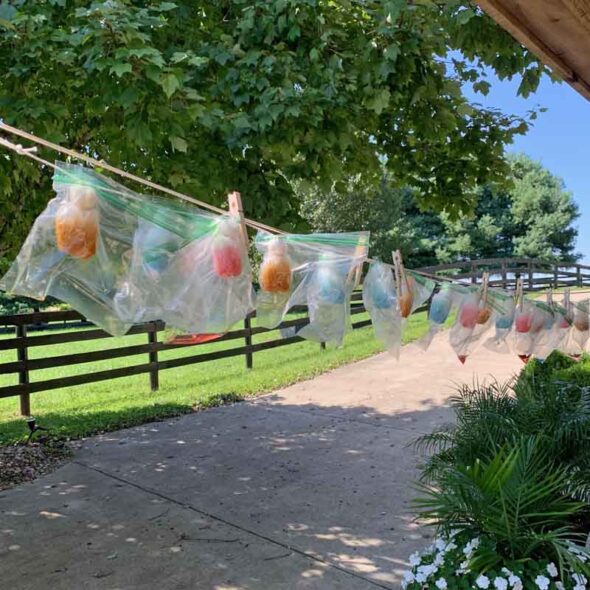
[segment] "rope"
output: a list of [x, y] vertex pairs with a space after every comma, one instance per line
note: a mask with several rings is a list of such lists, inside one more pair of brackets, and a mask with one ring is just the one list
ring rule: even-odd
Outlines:
[[[85, 162], [89, 165], [107, 170], [117, 175], [159, 191], [194, 204], [202, 208], [221, 214], [227, 214], [226, 210], [220, 208], [182, 193], [130, 173], [111, 165], [106, 162], [64, 147], [9, 125], [0, 120], [0, 129], [57, 152]], [[36, 157], [32, 156], [29, 149], [2, 139], [0, 144], [14, 151], [18, 154], [28, 156], [52, 168], [57, 169], [55, 165]], [[250, 219], [244, 218], [246, 224], [256, 229], [260, 229], [278, 234], [285, 234], [281, 230]]]

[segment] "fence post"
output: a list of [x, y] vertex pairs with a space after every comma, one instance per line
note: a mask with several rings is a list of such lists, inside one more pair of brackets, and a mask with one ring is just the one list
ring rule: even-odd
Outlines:
[[534, 288], [533, 275], [533, 271], [532, 262], [529, 261], [527, 264], [528, 278], [528, 283], [529, 289], [531, 292]]
[[[158, 352], [155, 348], [148, 352], [150, 364], [155, 364], [154, 368], [150, 370], [150, 385], [151, 391], [157, 391], [159, 388], [159, 379], [158, 356]], [[158, 343], [157, 328], [156, 322], [151, 322], [148, 327], [148, 343], [151, 345], [155, 345]]]
[[503, 289], [507, 289], [507, 269], [506, 260], [502, 258], [501, 267], [501, 271], [502, 285]]
[[554, 288], [557, 289], [559, 284], [558, 269], [558, 267], [555, 263], [554, 266]]
[[581, 268], [578, 264], [577, 266], [577, 283], [578, 287], [583, 287], [583, 282], [582, 277]]
[[[27, 329], [25, 324], [16, 326], [16, 335], [18, 338], [22, 338], [22, 344], [19, 344], [17, 350], [17, 360], [23, 363], [23, 368], [19, 372], [19, 385], [28, 385], [29, 383], [27, 335]], [[20, 412], [22, 416], [31, 416], [30, 405], [30, 393], [27, 392], [20, 394]]]
[[244, 320], [245, 338], [245, 345], [247, 349], [245, 353], [246, 365], [247, 369], [253, 369], [253, 354], [251, 350], [252, 343], [251, 322], [251, 318], [249, 314]]
[[470, 266], [472, 275], [471, 277], [471, 281], [473, 284], [477, 283], [477, 270], [476, 263], [472, 261]]

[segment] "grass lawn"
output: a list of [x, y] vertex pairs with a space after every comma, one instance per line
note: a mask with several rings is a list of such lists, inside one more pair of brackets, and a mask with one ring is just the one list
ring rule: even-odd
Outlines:
[[[343, 348], [322, 350], [317, 343], [303, 342], [255, 353], [253, 370], [245, 369], [245, 357], [235, 357], [160, 371], [160, 391], [150, 392], [148, 374], [31, 394], [31, 411], [40, 425], [50, 428], [54, 435], [75, 438], [101, 431], [112, 430], [190, 411], [196, 406], [208, 406], [273, 390], [314, 376], [349, 362], [368, 357], [383, 349], [375, 339], [371, 326], [348, 333]], [[107, 339], [29, 348], [29, 359], [147, 343], [146, 334]], [[148, 362], [146, 354], [138, 356], [32, 371], [31, 382]], [[19, 414], [19, 397], [0, 399], [0, 445], [21, 440], [28, 434], [24, 420]], [[159, 352], [160, 360], [185, 356], [244, 345], [241, 340], [233, 340]], [[405, 344], [419, 337], [427, 331], [426, 312], [410, 316], [404, 335]], [[0, 386], [18, 383], [16, 374], [0, 375]], [[253, 336], [254, 343], [279, 337], [277, 331]], [[16, 361], [16, 351], [2, 351], [0, 355], [0, 362]], [[367, 318], [366, 314], [354, 315], [354, 322]]]

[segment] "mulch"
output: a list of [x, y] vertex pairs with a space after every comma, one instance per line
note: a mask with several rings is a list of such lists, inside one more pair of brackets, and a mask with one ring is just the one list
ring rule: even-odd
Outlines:
[[32, 480], [42, 475], [49, 473], [57, 468], [71, 457], [73, 451], [63, 442], [48, 438], [29, 443], [21, 443], [0, 447], [0, 491]]

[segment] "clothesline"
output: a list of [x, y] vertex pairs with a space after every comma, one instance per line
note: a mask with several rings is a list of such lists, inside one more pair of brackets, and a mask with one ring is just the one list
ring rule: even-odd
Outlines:
[[[194, 198], [188, 195], [133, 174], [111, 165], [102, 160], [98, 160], [90, 156], [62, 146], [15, 127], [8, 125], [0, 118], [0, 129], [6, 132], [17, 136], [36, 144], [84, 162], [92, 166], [101, 168], [119, 176], [191, 203], [205, 209], [221, 214], [226, 214], [227, 211], [203, 201]], [[36, 148], [26, 148], [0, 137], [0, 145], [15, 152], [19, 155], [27, 157], [55, 170], [61, 170], [57, 165], [35, 155]], [[251, 219], [244, 217], [244, 223], [253, 228], [284, 236], [287, 232]], [[439, 281], [454, 282], [451, 278], [439, 276], [435, 277], [427, 273], [413, 270], [416, 274]], [[367, 262], [376, 262], [371, 258], [367, 258]], [[392, 264], [384, 263], [393, 268]]]

